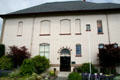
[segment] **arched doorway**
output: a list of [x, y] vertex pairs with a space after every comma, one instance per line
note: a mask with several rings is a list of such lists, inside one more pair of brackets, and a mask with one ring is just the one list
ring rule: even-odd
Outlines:
[[60, 53], [60, 71], [71, 71], [71, 61], [70, 50], [66, 48], [65, 48], [61, 50]]

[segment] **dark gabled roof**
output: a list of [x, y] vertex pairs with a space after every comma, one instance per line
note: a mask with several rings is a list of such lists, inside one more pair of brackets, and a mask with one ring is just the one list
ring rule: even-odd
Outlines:
[[111, 10], [116, 9], [120, 9], [120, 4], [110, 3], [94, 3], [90, 2], [76, 1], [69, 1], [67, 2], [57, 2], [47, 3], [32, 7], [25, 9], [10, 13], [4, 15], [4, 16], [11, 15], [16, 15], [27, 14], [42, 13], [58, 12], [65, 12], [74, 11], [72, 12], [77, 11], [91, 11], [98, 10], [96, 11], [101, 10], [109, 10], [113, 9]]

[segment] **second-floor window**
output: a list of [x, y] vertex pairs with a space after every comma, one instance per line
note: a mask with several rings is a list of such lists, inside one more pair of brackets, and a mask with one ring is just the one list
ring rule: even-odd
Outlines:
[[50, 21], [48, 20], [44, 20], [40, 22], [40, 33], [41, 37], [43, 35], [50, 35]]
[[23, 30], [23, 22], [21, 21], [17, 23], [19, 24], [18, 25], [17, 36], [22, 36]]
[[97, 30], [98, 34], [102, 34], [103, 32], [102, 24], [102, 20], [97, 20]]
[[86, 31], [91, 31], [91, 27], [90, 24], [86, 24]]
[[76, 35], [82, 34], [81, 33], [81, 23], [80, 19], [76, 19], [75, 22], [75, 29]]
[[69, 35], [71, 32], [71, 21], [68, 19], [62, 19], [64, 20], [60, 20], [60, 34], [63, 35], [61, 34], [65, 35]]

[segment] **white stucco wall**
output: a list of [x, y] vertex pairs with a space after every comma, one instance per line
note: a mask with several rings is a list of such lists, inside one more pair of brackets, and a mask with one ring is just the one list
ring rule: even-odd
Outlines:
[[[14, 45], [19, 47], [24, 46], [25, 46], [29, 49], [27, 50], [30, 50], [30, 45], [32, 32], [33, 18], [18, 18], [20, 19], [16, 18], [12, 18], [14, 19], [6, 19], [4, 32], [3, 37], [3, 42], [1, 43], [5, 44], [7, 49], [6, 48], [6, 52], [9, 46], [13, 46]], [[17, 35], [18, 27], [18, 23], [19, 21], [23, 21], [23, 31], [22, 36], [18, 37]]]
[[[49, 57], [51, 65], [52, 64], [60, 64], [60, 53], [58, 53], [60, 49], [60, 48], [65, 47], [72, 49], [71, 54], [71, 61], [75, 61], [77, 65], [78, 64], [83, 64], [81, 63], [89, 62], [89, 41], [90, 43], [90, 50], [92, 62], [93, 64], [97, 64], [98, 60], [97, 61], [98, 45], [101, 43], [107, 44], [109, 43], [108, 36], [107, 22], [106, 15], [72, 15], [70, 16], [55, 16], [39, 17], [35, 17], [35, 22], [34, 19], [32, 18], [22, 18], [6, 19], [5, 28], [3, 39], [3, 43], [7, 46], [11, 46], [14, 45], [19, 46], [23, 46], [25, 45], [31, 52], [32, 56], [39, 55], [39, 44], [42, 43], [49, 43], [50, 45], [50, 57]], [[110, 32], [110, 38], [112, 43], [116, 43], [115, 42], [120, 44], [120, 38], [118, 37], [120, 33], [120, 26], [119, 28], [120, 22], [120, 14], [110, 14], [112, 15], [108, 15], [109, 26]], [[62, 20], [63, 19], [70, 19], [71, 21], [71, 35], [60, 35], [60, 20]], [[40, 21], [42, 21], [43, 20], [50, 20], [51, 24], [50, 29], [50, 36], [40, 36]], [[81, 21], [81, 35], [75, 35], [76, 32], [75, 27], [75, 19], [80, 19]], [[19, 21], [23, 21], [23, 33], [22, 37], [17, 37], [17, 31], [18, 23]], [[97, 20], [98, 20], [101, 19], [103, 24], [103, 33], [105, 34], [98, 34], [97, 31]], [[81, 44], [82, 46], [82, 56], [80, 57], [76, 57], [76, 44]], [[91, 30], [90, 32], [86, 31], [86, 24], [90, 24], [91, 26]], [[33, 39], [32, 44], [32, 50], [31, 47], [31, 40], [32, 30], [34, 30], [33, 36], [32, 39]], [[33, 20], [34, 21], [34, 25], [33, 22]], [[34, 28], [34, 29], [32, 28], [33, 26]]]

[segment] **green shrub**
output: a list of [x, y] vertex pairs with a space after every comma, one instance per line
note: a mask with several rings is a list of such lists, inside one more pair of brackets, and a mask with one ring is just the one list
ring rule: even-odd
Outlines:
[[21, 76], [19, 72], [19, 69], [17, 69], [15, 70], [9, 74], [10, 79], [11, 78], [20, 77]]
[[33, 63], [34, 61], [35, 70], [36, 68], [36, 73], [40, 74], [41, 73], [48, 69], [49, 67], [49, 60], [42, 56], [34, 56], [36, 57], [32, 58]]
[[114, 68], [110, 69], [112, 68], [107, 68], [103, 67], [105, 68], [101, 68], [100, 71], [105, 74], [116, 74], [116, 69]]
[[113, 80], [120, 80], [120, 75], [115, 77], [114, 78]]
[[[78, 72], [83, 73], [90, 73], [90, 63], [84, 63], [84, 65], [83, 63], [81, 67], [80, 65], [77, 69]], [[97, 73], [98, 71], [95, 67], [95, 66], [91, 64], [91, 73]]]
[[49, 74], [51, 76], [55, 76], [55, 75], [54, 71], [50, 71]]
[[73, 72], [69, 74], [68, 79], [69, 80], [82, 80], [82, 76], [78, 73], [77, 72]]
[[2, 44], [0, 44], [0, 57], [2, 57], [5, 53], [5, 46]]
[[9, 70], [13, 69], [13, 64], [12, 59], [6, 56], [4, 56], [0, 58], [0, 69], [3, 70]]
[[35, 73], [34, 73], [26, 80], [42, 80], [42, 77], [39, 75]]
[[35, 73], [34, 73], [27, 79], [30, 80], [36, 80], [38, 75]]
[[23, 75], [31, 75], [34, 71], [35, 73], [35, 69], [33, 61], [30, 59], [25, 59], [23, 62], [23, 63], [20, 68], [20, 74]]

